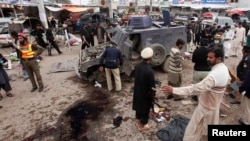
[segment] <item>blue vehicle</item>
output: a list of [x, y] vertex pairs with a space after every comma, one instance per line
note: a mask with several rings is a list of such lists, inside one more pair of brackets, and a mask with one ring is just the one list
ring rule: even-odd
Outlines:
[[[175, 44], [177, 39], [181, 39], [186, 41], [186, 26], [178, 25], [180, 26], [171, 25], [170, 20], [170, 16], [168, 12], [166, 14], [164, 11], [163, 15], [164, 17], [163, 22], [156, 22], [152, 21], [151, 17], [147, 15], [136, 15], [130, 16], [128, 22], [128, 26], [125, 27], [117, 26], [106, 31], [109, 33], [112, 33], [113, 35], [111, 40], [117, 43], [117, 47], [119, 48], [122, 53], [124, 57], [124, 66], [127, 67], [122, 67], [121, 72], [124, 72], [129, 77], [133, 72], [135, 64], [142, 60], [140, 53], [145, 47], [150, 47], [154, 50], [154, 54], [151, 62], [151, 66], [154, 67], [161, 66], [163, 71], [166, 72], [168, 71], [170, 50], [171, 48], [176, 46]], [[100, 61], [100, 57], [106, 48], [110, 46], [110, 41], [90, 48], [88, 48], [80, 53], [78, 65], [78, 74], [82, 79], [92, 81], [98, 79], [98, 70]], [[182, 50], [185, 51], [185, 49]]]

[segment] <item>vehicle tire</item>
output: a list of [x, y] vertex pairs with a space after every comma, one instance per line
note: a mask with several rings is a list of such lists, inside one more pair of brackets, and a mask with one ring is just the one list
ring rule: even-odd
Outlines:
[[162, 64], [164, 62], [166, 54], [166, 53], [164, 48], [165, 47], [160, 44], [153, 44], [149, 46], [153, 49], [154, 53], [151, 61], [151, 65], [154, 66], [158, 66]]
[[163, 72], [168, 73], [169, 66], [170, 58], [171, 57], [167, 56], [163, 64], [162, 63], [162, 68]]

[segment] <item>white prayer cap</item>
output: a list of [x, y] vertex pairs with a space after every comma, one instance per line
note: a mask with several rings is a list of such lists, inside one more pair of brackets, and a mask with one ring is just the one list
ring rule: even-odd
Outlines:
[[153, 49], [149, 47], [144, 48], [141, 52], [141, 56], [143, 59], [147, 59], [152, 58], [153, 54]]

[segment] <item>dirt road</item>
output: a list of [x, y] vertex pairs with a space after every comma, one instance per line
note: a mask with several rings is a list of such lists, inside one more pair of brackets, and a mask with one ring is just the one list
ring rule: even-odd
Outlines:
[[[96, 116], [85, 117], [84, 129], [85, 133], [81, 135], [81, 140], [100, 141], [112, 140], [129, 141], [136, 141], [143, 140], [154, 141], [159, 140], [155, 134], [160, 129], [167, 126], [170, 121], [156, 122], [151, 119], [149, 123], [153, 127], [147, 132], [139, 132], [134, 123], [134, 111], [132, 111], [132, 95], [131, 90], [133, 83], [123, 78], [122, 88], [123, 86], [123, 91], [119, 93], [111, 93], [107, 92], [105, 83], [101, 88], [95, 88], [93, 84], [79, 80], [74, 71], [53, 73], [49, 73], [52, 63], [69, 60], [76, 61], [81, 46], [74, 46], [71, 51], [62, 47], [63, 55], [58, 55], [54, 49], [52, 52], [53, 56], [47, 56], [46, 50], [42, 55], [43, 59], [40, 64], [42, 77], [45, 85], [44, 91], [40, 93], [38, 91], [31, 93], [30, 91], [32, 87], [29, 80], [23, 81], [20, 74], [17, 62], [13, 62], [13, 69], [7, 71], [11, 79], [10, 83], [13, 89], [12, 93], [15, 94], [15, 97], [7, 97], [2, 90], [4, 97], [0, 103], [3, 107], [0, 111], [0, 141], [12, 141], [31, 140], [52, 141], [61, 139], [67, 141], [73, 138], [70, 126], [70, 116], [65, 116], [71, 108], [77, 105], [90, 105], [89, 113], [95, 111], [93, 107], [98, 109], [98, 112], [94, 112]], [[190, 118], [195, 107], [195, 104], [187, 105], [183, 105], [181, 101], [167, 100], [163, 94], [158, 92], [159, 103], [164, 107], [170, 109], [169, 114], [173, 116], [180, 114]], [[228, 108], [222, 105], [221, 110], [227, 117], [221, 117], [221, 124], [238, 124], [238, 117], [240, 114], [239, 105], [228, 105], [232, 108]], [[184, 81], [183, 85], [191, 83], [193, 63], [189, 60], [185, 60], [185, 65], [183, 73]], [[234, 72], [237, 65], [241, 58], [229, 58], [225, 60], [225, 64]], [[166, 84], [167, 74], [161, 72], [160, 69], [155, 68], [156, 79]], [[117, 116], [121, 116], [125, 119], [118, 128], [113, 129], [113, 118]], [[1, 54], [9, 54], [12, 49], [6, 48], [0, 50]], [[228, 103], [233, 100], [226, 95], [225, 102]]]

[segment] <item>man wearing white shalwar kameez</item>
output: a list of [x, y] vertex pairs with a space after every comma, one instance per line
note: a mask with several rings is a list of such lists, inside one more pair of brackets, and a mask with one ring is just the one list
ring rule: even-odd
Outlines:
[[239, 23], [237, 28], [235, 30], [235, 37], [233, 41], [234, 42], [232, 50], [232, 53], [234, 53], [233, 56], [236, 57], [238, 56], [241, 51], [242, 47], [242, 44], [245, 40], [245, 31], [246, 33], [244, 26], [243, 28], [242, 23]]
[[219, 108], [222, 101], [225, 89], [230, 80], [230, 77], [228, 69], [222, 61], [221, 61], [223, 56], [223, 52], [221, 48], [213, 48], [208, 52], [208, 56], [207, 61], [213, 66], [212, 69], [206, 77], [199, 83], [188, 86], [176, 88], [166, 85], [162, 87], [162, 91], [167, 93], [172, 93], [180, 95], [191, 95], [194, 91], [200, 93], [199, 99], [199, 103], [192, 116], [190, 121], [187, 126], [184, 134], [183, 141], [200, 141], [207, 140], [207, 133], [208, 125], [219, 124]]
[[231, 40], [233, 39], [234, 35], [232, 31], [230, 30], [230, 26], [227, 26], [225, 31], [222, 36], [223, 45], [225, 56], [225, 58], [228, 58], [230, 53], [231, 45]]

